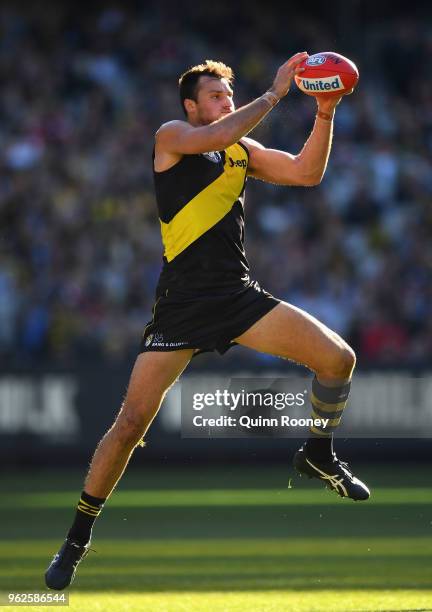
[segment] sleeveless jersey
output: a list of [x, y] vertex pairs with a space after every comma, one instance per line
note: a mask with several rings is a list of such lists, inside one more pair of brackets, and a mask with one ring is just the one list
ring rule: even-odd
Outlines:
[[187, 292], [206, 293], [224, 293], [244, 287], [249, 279], [249, 268], [244, 249], [244, 203], [246, 176], [249, 156], [246, 147], [239, 142], [224, 150], [200, 154], [184, 155], [177, 164], [165, 171], [157, 172], [153, 170], [156, 198], [164, 249], [163, 266], [157, 289], [158, 296], [171, 288]]

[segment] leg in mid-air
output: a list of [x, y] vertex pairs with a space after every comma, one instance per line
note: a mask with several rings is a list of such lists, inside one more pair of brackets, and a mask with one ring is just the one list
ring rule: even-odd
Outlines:
[[315, 373], [312, 385], [311, 401], [313, 418], [327, 418], [328, 422], [326, 427], [311, 427], [309, 440], [294, 455], [294, 465], [297, 471], [320, 480], [342, 497], [348, 497], [358, 501], [368, 499], [370, 493], [366, 485], [353, 475], [346, 463], [339, 461], [333, 450], [333, 433], [339, 425], [349, 395], [352, 373], [355, 366], [355, 354], [346, 342], [337, 334], [309, 314], [285, 302], [281, 302], [273, 309], [234, 341], [240, 344], [258, 351], [286, 358], [305, 365]]
[[45, 581], [49, 588], [60, 590], [70, 585], [74, 577], [77, 565], [87, 554], [89, 550], [93, 525], [105, 502], [121, 477], [135, 448], [143, 438], [157, 413], [167, 391], [180, 375], [192, 358], [193, 349], [168, 352], [149, 352], [140, 354], [135, 363], [124, 402], [112, 426], [100, 441], [93, 456], [76, 512], [75, 519], [60, 550], [54, 557], [45, 574]]

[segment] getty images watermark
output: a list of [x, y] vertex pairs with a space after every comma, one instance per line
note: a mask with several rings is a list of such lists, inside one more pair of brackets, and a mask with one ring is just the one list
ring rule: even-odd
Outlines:
[[[308, 434], [312, 422], [311, 389], [312, 376], [293, 376], [285, 378], [231, 378], [213, 375], [181, 378], [181, 437], [208, 438], [242, 438], [246, 437], [301, 438]], [[353, 379], [350, 396], [340, 424], [333, 435], [343, 438], [432, 438], [432, 372], [419, 377], [398, 372], [357, 372]], [[320, 424], [313, 422], [315, 426], [325, 425], [325, 419], [320, 419]]]
[[275, 411], [282, 411], [288, 408], [303, 407], [306, 401], [307, 390], [295, 393], [288, 392], [252, 391], [247, 391], [243, 389], [239, 392], [231, 392], [226, 389], [216, 389], [214, 393], [208, 392], [204, 393], [196, 392], [192, 394], [192, 405], [194, 411], [200, 411], [210, 407], [216, 407], [226, 409], [232, 412], [241, 413], [237, 416], [222, 414], [217, 417], [209, 417], [202, 414], [195, 414], [192, 418], [193, 426], [198, 427], [218, 427], [233, 428], [240, 427], [250, 430], [257, 427], [308, 427], [312, 425], [323, 427], [328, 425], [329, 419], [297, 418], [284, 413], [272, 416], [241, 414], [242, 411], [252, 408], [261, 408], [264, 412]]
[[220, 379], [212, 377], [197, 384], [195, 381], [184, 381], [182, 385], [182, 437], [303, 437], [310, 426], [325, 427], [328, 423], [328, 419], [312, 418], [309, 398], [310, 392], [310, 382], [307, 378], [277, 379]]

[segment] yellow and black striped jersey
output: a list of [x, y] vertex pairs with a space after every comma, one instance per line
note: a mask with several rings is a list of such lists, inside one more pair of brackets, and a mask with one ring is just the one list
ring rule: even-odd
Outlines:
[[184, 155], [177, 164], [163, 172], [154, 172], [155, 191], [164, 249], [163, 267], [156, 293], [161, 294], [171, 287], [183, 290], [209, 293], [230, 290], [243, 286], [249, 279], [249, 268], [244, 249], [244, 196], [248, 162], [248, 151], [242, 143], [236, 143], [224, 150], [200, 154]]

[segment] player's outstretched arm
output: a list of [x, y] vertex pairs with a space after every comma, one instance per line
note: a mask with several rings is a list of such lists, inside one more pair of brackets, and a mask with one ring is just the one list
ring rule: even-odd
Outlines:
[[203, 152], [222, 150], [237, 142], [254, 128], [269, 112], [278, 101], [288, 93], [294, 75], [300, 73], [303, 69], [298, 66], [308, 55], [305, 51], [295, 55], [279, 68], [271, 88], [261, 96], [250, 103], [214, 122], [208, 125], [196, 127], [185, 121], [172, 121], [163, 125], [156, 133], [156, 145], [159, 151], [175, 155], [205, 153]]
[[266, 148], [259, 143], [249, 138], [243, 138], [242, 140], [249, 150], [250, 156], [248, 170], [249, 175], [268, 182], [281, 185], [306, 186], [313, 186], [319, 184], [324, 176], [332, 144], [333, 120], [336, 105], [340, 102], [341, 97], [325, 97], [321, 96], [316, 98], [318, 106], [318, 110], [314, 125], [309, 137], [298, 155], [293, 155], [288, 152]]

